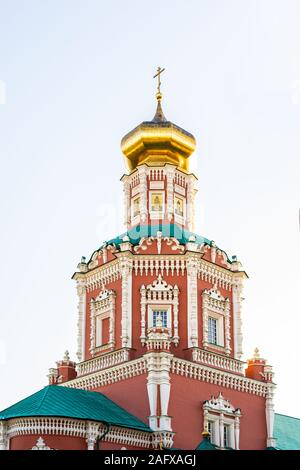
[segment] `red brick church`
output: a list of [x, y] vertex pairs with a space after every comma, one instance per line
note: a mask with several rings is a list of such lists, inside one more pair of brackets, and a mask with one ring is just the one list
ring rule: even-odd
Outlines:
[[[77, 361], [70, 360], [68, 352], [49, 373], [49, 385], [0, 413], [0, 449], [80, 449], [84, 450], [177, 448], [182, 449], [199, 449], [209, 447], [216, 449], [263, 449], [276, 447], [273, 403], [274, 387], [272, 369], [256, 350], [252, 358], [245, 363], [242, 358], [242, 288], [247, 275], [235, 256], [231, 257], [213, 241], [194, 233], [194, 213], [197, 189], [197, 178], [189, 169], [190, 158], [197, 143], [192, 134], [165, 118], [161, 105], [162, 96], [159, 79], [156, 112], [152, 120], [143, 122], [123, 137], [121, 144], [127, 172], [121, 179], [124, 191], [124, 220], [126, 231], [108, 241], [94, 251], [89, 259], [82, 258], [73, 277], [77, 287], [78, 300]], [[286, 425], [281, 423], [277, 434]]]

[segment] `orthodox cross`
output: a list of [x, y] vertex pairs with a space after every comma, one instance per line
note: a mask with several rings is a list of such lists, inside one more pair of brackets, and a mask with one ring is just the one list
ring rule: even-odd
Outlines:
[[161, 78], [160, 76], [163, 71], [164, 73], [165, 68], [158, 67], [157, 69], [157, 73], [155, 74], [153, 78], [158, 78], [158, 85], [157, 90], [159, 94], [161, 93], [160, 89], [161, 83]]

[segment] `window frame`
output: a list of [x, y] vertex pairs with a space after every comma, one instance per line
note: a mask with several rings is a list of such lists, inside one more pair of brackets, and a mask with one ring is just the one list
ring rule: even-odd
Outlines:
[[[162, 219], [164, 218], [165, 208], [165, 191], [163, 190], [150, 190], [149, 193], [149, 210], [150, 218], [153, 219]], [[160, 211], [152, 211], [152, 195], [154, 194], [158, 194], [162, 195], [162, 210]]]
[[157, 304], [151, 304], [149, 305], [148, 306], [148, 316], [147, 321], [148, 329], [153, 328], [154, 328], [153, 320], [154, 316], [154, 311], [167, 311], [167, 326], [164, 328], [168, 328], [171, 332], [172, 324], [172, 312], [171, 305]]

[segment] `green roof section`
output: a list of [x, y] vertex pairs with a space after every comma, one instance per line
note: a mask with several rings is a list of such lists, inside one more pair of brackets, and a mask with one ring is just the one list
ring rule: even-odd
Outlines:
[[277, 440], [276, 444], [276, 448], [282, 450], [300, 450], [300, 419], [288, 416], [281, 414], [275, 413], [274, 428], [274, 436]]
[[0, 420], [6, 420], [21, 417], [31, 417], [36, 416], [43, 417], [62, 417], [102, 422], [111, 425], [134, 429], [146, 432], [152, 432], [150, 428], [144, 423], [101, 393], [77, 389], [54, 385], [49, 385], [19, 402], [0, 412]]
[[[212, 241], [202, 236], [196, 234], [192, 232], [186, 230], [179, 226], [175, 224], [158, 224], [154, 225], [149, 225], [141, 226], [139, 225], [133, 228], [110, 240], [105, 242], [106, 245], [110, 245], [114, 244], [118, 250], [118, 248], [123, 241], [124, 236], [128, 236], [130, 242], [133, 246], [138, 245], [141, 239], [145, 237], [155, 237], [158, 231], [162, 232], [162, 237], [173, 237], [177, 239], [180, 244], [186, 244], [189, 240], [191, 236], [195, 237], [195, 242], [199, 244], [203, 243], [211, 246]], [[103, 243], [96, 251], [99, 251], [104, 245]], [[226, 254], [228, 262], [232, 262]], [[89, 261], [91, 261], [94, 252], [91, 257]]]

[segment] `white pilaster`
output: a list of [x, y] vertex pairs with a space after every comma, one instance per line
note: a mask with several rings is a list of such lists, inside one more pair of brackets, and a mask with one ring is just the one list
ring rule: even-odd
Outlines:
[[187, 261], [187, 291], [188, 313], [188, 347], [198, 347], [198, 306], [197, 283], [197, 268], [196, 259], [190, 257]]
[[167, 185], [167, 216], [169, 221], [173, 220], [174, 210], [174, 178], [176, 169], [175, 166], [171, 165], [166, 165]]
[[224, 311], [225, 315], [225, 351], [227, 355], [229, 355], [231, 351], [231, 347], [230, 345], [231, 341], [230, 324], [230, 302], [228, 298], [226, 298], [225, 301], [225, 307]]
[[274, 385], [270, 384], [265, 406], [266, 416], [267, 438], [267, 447], [275, 447], [276, 445], [276, 440], [273, 435], [274, 421], [274, 406], [273, 401], [274, 389]]
[[219, 427], [220, 443], [220, 447], [224, 447], [224, 416], [221, 412], [219, 420]]
[[131, 348], [132, 346], [132, 262], [130, 258], [125, 254], [120, 259], [120, 271], [122, 279], [122, 310], [121, 331], [122, 347], [126, 347]]
[[[171, 418], [168, 414], [168, 410], [171, 388], [169, 371], [170, 371], [172, 355], [164, 352], [156, 353], [151, 352], [145, 355], [148, 373], [147, 382], [147, 387], [150, 411], [149, 422], [149, 426], [155, 431], [159, 430], [162, 431], [172, 431], [171, 424]], [[160, 401], [161, 413], [159, 413], [157, 400], [158, 392], [158, 385], [160, 392]]]
[[195, 201], [195, 196], [197, 192], [196, 183], [196, 179], [194, 175], [189, 175], [189, 179], [187, 187], [187, 209], [186, 207], [187, 215], [187, 229], [192, 232], [194, 231], [195, 208], [194, 199]]
[[234, 428], [235, 434], [235, 449], [238, 450], [239, 450], [239, 446], [240, 432], [240, 419], [239, 417], [235, 417], [235, 430]]
[[147, 169], [144, 165], [138, 168], [138, 169], [140, 184], [140, 217], [142, 222], [146, 222], [148, 214], [147, 201], [147, 192], [148, 194], [147, 187]]
[[96, 441], [99, 435], [99, 424], [94, 422], [88, 421], [86, 425], [86, 434], [87, 450], [96, 450], [94, 449]]
[[242, 292], [243, 286], [242, 279], [237, 279], [235, 285], [234, 283], [232, 291], [233, 299], [233, 318], [234, 340], [234, 357], [240, 361], [243, 353], [242, 348], [243, 335], [242, 337], [242, 320], [241, 316], [242, 312]]
[[77, 326], [78, 330], [77, 337], [77, 357], [79, 362], [84, 361], [85, 338], [85, 329], [86, 307], [86, 287], [84, 279], [78, 279], [77, 282], [78, 306], [78, 319]]
[[0, 450], [8, 450], [9, 446], [9, 442], [7, 430], [7, 423], [4, 421], [0, 421]]

